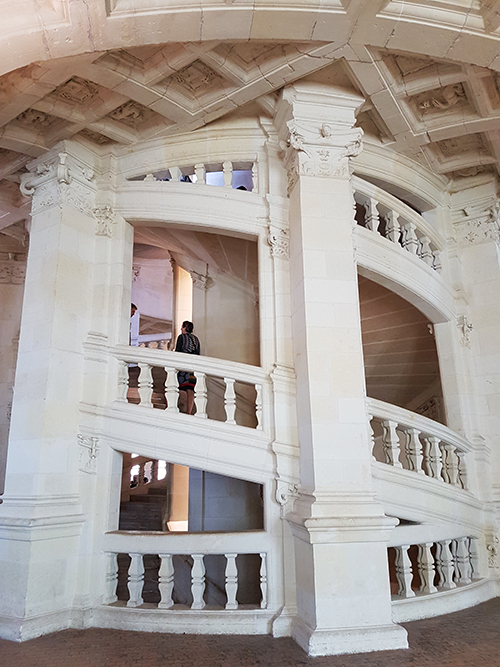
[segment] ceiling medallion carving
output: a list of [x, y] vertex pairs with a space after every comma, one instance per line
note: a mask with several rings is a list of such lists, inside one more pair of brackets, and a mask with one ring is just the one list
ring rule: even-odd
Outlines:
[[90, 82], [83, 79], [77, 76], [75, 76], [54, 91], [53, 95], [59, 98], [75, 103], [83, 103], [89, 100], [96, 95], [99, 91], [98, 87]]
[[119, 107], [110, 113], [109, 116], [113, 119], [129, 126], [135, 128], [146, 119], [146, 109], [140, 104], [133, 101], [129, 101]]
[[439, 141], [437, 144], [444, 157], [449, 158], [455, 157], [465, 153], [473, 152], [487, 154], [487, 148], [483, 137], [478, 132], [460, 137], [456, 137]]
[[418, 97], [417, 100], [418, 108], [424, 113], [435, 110], [446, 110], [456, 105], [467, 101], [467, 97], [463, 86], [460, 82], [459, 84], [450, 85], [436, 91], [433, 91], [432, 94], [426, 93]]
[[195, 96], [205, 91], [207, 87], [211, 87], [215, 82], [223, 80], [215, 71], [199, 60], [198, 60], [179, 71], [172, 77], [174, 81], [188, 89]]
[[38, 111], [32, 109], [28, 109], [17, 116], [15, 120], [23, 125], [28, 126], [35, 126], [48, 127], [54, 119], [46, 113]]
[[90, 128], [86, 128], [80, 132], [78, 136], [82, 136], [90, 141], [99, 145], [107, 145], [115, 143], [113, 140], [106, 136], [94, 131], [89, 129]]

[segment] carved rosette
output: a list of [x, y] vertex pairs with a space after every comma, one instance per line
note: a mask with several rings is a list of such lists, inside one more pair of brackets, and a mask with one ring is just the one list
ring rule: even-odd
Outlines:
[[77, 436], [80, 449], [79, 470], [88, 474], [96, 475], [97, 470], [97, 458], [99, 451], [99, 439], [95, 437], [79, 434]]
[[94, 217], [96, 221], [96, 235], [110, 238], [112, 237], [113, 227], [116, 221], [113, 209], [109, 206], [95, 207], [93, 210]]
[[271, 251], [271, 256], [278, 258], [288, 260], [290, 255], [290, 241], [288, 229], [271, 225], [270, 224], [267, 238]]
[[349, 158], [358, 155], [362, 149], [362, 140], [363, 132], [361, 128], [337, 128], [325, 123], [321, 125], [293, 120], [286, 122], [288, 130], [288, 139], [280, 143], [285, 155], [285, 162], [288, 178], [288, 194], [290, 194], [300, 176], [310, 176], [326, 178], [347, 178], [349, 174]]
[[33, 197], [32, 211], [33, 215], [65, 203], [89, 216], [93, 216], [95, 193], [96, 189], [93, 170], [64, 151], [52, 156], [42, 163], [35, 165], [31, 172], [22, 176], [21, 183], [21, 190], [24, 195]]

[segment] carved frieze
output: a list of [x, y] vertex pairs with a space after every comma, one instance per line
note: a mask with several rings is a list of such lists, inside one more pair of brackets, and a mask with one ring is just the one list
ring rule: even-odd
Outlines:
[[91, 216], [93, 212], [95, 191], [94, 174], [93, 170], [66, 153], [62, 152], [50, 157], [46, 162], [40, 163], [28, 174], [23, 175], [21, 181], [21, 192], [27, 196], [33, 196], [32, 215], [64, 203], [68, 204], [85, 214]]
[[284, 259], [289, 259], [290, 249], [290, 242], [288, 229], [271, 225], [270, 224], [267, 238], [271, 249], [271, 255], [274, 257]]
[[95, 437], [78, 434], [77, 438], [80, 447], [79, 470], [86, 473], [95, 475], [97, 471], [97, 458], [99, 451], [99, 439]]
[[115, 223], [115, 215], [113, 209], [109, 206], [95, 207], [93, 210], [94, 217], [96, 221], [96, 235], [112, 238], [113, 226]]
[[26, 273], [26, 267], [24, 263], [13, 261], [4, 261], [0, 260], [0, 284], [15, 284], [19, 285], [24, 284]]
[[468, 206], [461, 210], [462, 216], [455, 220], [455, 226], [458, 242], [463, 245], [485, 243], [483, 242], [494, 241], [500, 245], [500, 202], [497, 201], [488, 208]]

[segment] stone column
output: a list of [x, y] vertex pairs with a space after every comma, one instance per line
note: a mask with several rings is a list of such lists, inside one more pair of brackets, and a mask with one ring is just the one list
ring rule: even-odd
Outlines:
[[95, 439], [82, 439], [79, 428], [84, 369], [84, 344], [91, 321], [95, 255], [95, 220], [93, 216], [96, 189], [91, 153], [75, 144], [61, 144], [30, 166], [30, 173], [23, 177], [22, 191], [33, 196], [32, 218], [8, 454], [5, 496], [0, 519], [0, 575], [2, 635], [12, 639], [24, 639], [68, 626], [71, 621], [70, 611], [77, 593], [79, 539], [84, 518], [81, 511], [78, 482], [81, 451], [85, 450], [87, 464], [94, 462], [98, 449]]
[[371, 445], [368, 428], [356, 265], [353, 243], [354, 207], [347, 159], [361, 151], [361, 130], [354, 128], [356, 108], [363, 102], [362, 98], [330, 86], [302, 83], [286, 87], [279, 103], [275, 120], [284, 150], [290, 200], [290, 260], [293, 352], [297, 379], [297, 409], [300, 451], [300, 494], [293, 513], [287, 515], [294, 531], [298, 614], [293, 629], [295, 640], [311, 655], [319, 655], [400, 648], [407, 647], [406, 631], [392, 623], [387, 553], [387, 541], [396, 521], [385, 516], [374, 496], [371, 480]]

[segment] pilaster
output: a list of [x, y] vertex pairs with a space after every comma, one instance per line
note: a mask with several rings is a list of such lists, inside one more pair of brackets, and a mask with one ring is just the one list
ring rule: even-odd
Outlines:
[[289, 517], [295, 540], [298, 616], [293, 631], [295, 639], [311, 655], [320, 655], [405, 647], [406, 631], [392, 623], [387, 556], [387, 541], [396, 521], [385, 516], [373, 493], [371, 482], [371, 450], [365, 401], [365, 386], [356, 267], [353, 244], [354, 209], [349, 174], [349, 159], [362, 149], [362, 131], [354, 127], [356, 110], [363, 101], [360, 97], [330, 86], [301, 83], [286, 87], [278, 105], [275, 123], [280, 136], [288, 178], [288, 191], [290, 199], [290, 261], [293, 353], [297, 382], [297, 409], [300, 450], [300, 494]]

